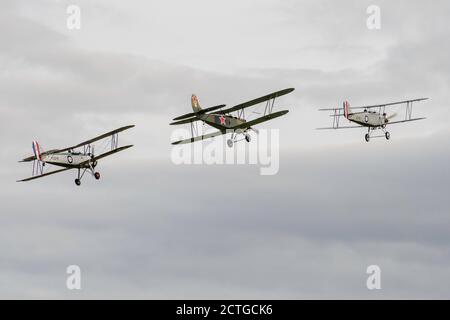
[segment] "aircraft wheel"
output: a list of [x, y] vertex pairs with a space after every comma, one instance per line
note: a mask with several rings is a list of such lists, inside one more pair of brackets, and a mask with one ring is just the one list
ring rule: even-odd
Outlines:
[[249, 143], [251, 141], [251, 137], [250, 134], [246, 134], [245, 136], [245, 140]]
[[75, 184], [78, 186], [82, 185], [81, 184], [81, 180], [79, 179], [75, 179]]
[[100, 179], [100, 173], [99, 172], [95, 172], [94, 175], [95, 179], [98, 180]]
[[228, 139], [227, 142], [228, 147], [232, 148], [233, 146], [233, 141], [230, 139]]
[[367, 134], [365, 136], [365, 141], [368, 142], [370, 141], [370, 136], [371, 135]]
[[391, 133], [387, 132], [385, 134], [386, 139], [389, 140], [390, 138], [390, 134]]

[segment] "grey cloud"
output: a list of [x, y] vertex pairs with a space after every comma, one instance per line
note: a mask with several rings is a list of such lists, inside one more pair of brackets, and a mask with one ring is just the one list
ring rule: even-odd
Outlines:
[[[277, 18], [272, 35], [284, 30], [292, 35], [307, 24], [312, 35], [297, 46], [292, 39], [280, 38], [279, 43], [293, 51], [259, 56], [270, 64], [240, 70], [209, 71], [184, 62], [176, 63], [155, 54], [137, 53], [106, 41], [101, 51], [44, 23], [21, 14], [15, 2], [7, 2], [1, 17], [0, 56], [1, 163], [0, 271], [0, 296], [7, 298], [418, 298], [448, 298], [448, 190], [449, 133], [447, 128], [449, 71], [448, 66], [448, 28], [442, 28], [446, 2], [432, 7], [408, 1], [410, 19], [399, 20], [403, 13], [401, 5], [382, 2], [387, 34], [371, 35], [353, 19], [356, 14], [364, 21], [364, 3], [294, 2], [280, 4], [269, 1], [258, 11], [262, 17], [270, 11]], [[189, 111], [189, 94], [197, 93], [203, 106], [224, 103], [231, 105], [277, 89], [294, 86], [298, 89], [279, 103], [290, 107], [290, 115], [267, 126], [281, 127], [280, 174], [262, 178], [256, 166], [174, 166], [170, 161], [170, 118]], [[28, 168], [15, 163], [30, 150], [29, 141], [38, 137], [48, 148], [73, 143], [130, 120], [141, 124], [123, 138], [135, 144], [135, 149], [101, 163], [102, 182], [87, 180], [81, 188], [75, 188], [73, 171], [24, 185], [13, 181], [30, 173]], [[430, 119], [410, 126], [392, 128], [393, 140], [362, 143], [362, 131], [317, 133], [313, 127], [327, 125], [329, 119], [314, 108], [338, 104], [348, 97], [355, 105], [423, 95], [433, 98], [416, 112]], [[298, 67], [280, 68], [276, 62], [304, 49], [326, 59], [335, 48], [340, 53], [331, 58], [344, 62], [345, 67], [311, 68]], [[83, 290], [76, 294], [65, 289], [66, 266], [79, 263], [83, 271]], [[379, 264], [383, 272], [383, 290], [375, 293], [365, 289], [365, 268], [370, 264]], [[212, 53], [207, 64], [216, 59], [219, 66], [227, 64], [229, 51]], [[107, 22], [114, 14], [114, 9], [104, 11], [94, 11]], [[111, 31], [126, 32], [132, 20]], [[358, 55], [364, 63], [347, 64]], [[179, 49], [174, 43], [158, 51]], [[437, 19], [419, 19], [423, 14]], [[141, 30], [141, 40], [149, 35]], [[45, 3], [39, 12], [45, 16]], [[237, 45], [245, 38], [236, 37]], [[357, 12], [348, 9], [358, 5]], [[99, 27], [93, 33], [105, 31]]]

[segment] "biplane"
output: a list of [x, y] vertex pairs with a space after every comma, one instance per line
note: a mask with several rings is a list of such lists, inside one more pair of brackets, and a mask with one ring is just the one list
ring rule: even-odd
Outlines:
[[[383, 104], [363, 106], [351, 107], [348, 101], [345, 101], [342, 108], [329, 108], [319, 109], [319, 111], [331, 111], [334, 113], [329, 116], [333, 118], [333, 127], [316, 128], [320, 130], [333, 129], [343, 129], [367, 127], [368, 132], [365, 135], [365, 141], [369, 142], [371, 138], [385, 137], [388, 141], [390, 138], [390, 134], [386, 128], [389, 125], [415, 121], [427, 119], [423, 117], [417, 118], [412, 118], [413, 103], [426, 100], [429, 98], [420, 98], [418, 99], [408, 100]], [[404, 119], [396, 121], [390, 121], [397, 116], [397, 113], [393, 113], [389, 115], [386, 112], [386, 107], [398, 106], [399, 105], [405, 105]], [[356, 126], [341, 125], [340, 120], [342, 116], [351, 122], [357, 124]], [[382, 130], [383, 135], [374, 135], [376, 130]]]
[[[16, 182], [29, 181], [73, 169], [77, 170], [78, 174], [74, 184], [81, 186], [81, 181], [86, 171], [90, 172], [96, 180], [100, 180], [100, 173], [95, 170], [99, 160], [116, 153], [132, 147], [132, 145], [128, 145], [119, 147], [119, 133], [134, 127], [134, 125], [125, 126], [70, 147], [59, 149], [55, 149], [47, 151], [42, 150], [37, 140], [32, 142], [33, 155], [18, 162], [33, 162], [32, 176]], [[107, 143], [102, 146], [110, 150], [95, 156], [95, 147], [94, 143], [101, 140]], [[44, 173], [44, 168], [48, 164], [63, 168]], [[111, 138], [110, 143], [105, 139]]]
[[[250, 130], [259, 133], [253, 126], [276, 118], [288, 114], [288, 110], [273, 112], [275, 101], [277, 98], [292, 92], [295, 88], [290, 88], [284, 90], [278, 91], [256, 99], [239, 104], [230, 108], [223, 109], [227, 106], [223, 104], [203, 109], [200, 106], [198, 99], [196, 95], [191, 95], [191, 103], [193, 112], [174, 118], [170, 125], [190, 124], [192, 137], [187, 139], [177, 141], [172, 143], [174, 145], [191, 143], [231, 133], [231, 138], [227, 140], [227, 145], [231, 148], [233, 144], [242, 140], [237, 140], [238, 135], [243, 135], [247, 142], [251, 142], [251, 137], [248, 131]], [[262, 117], [247, 121], [245, 118], [245, 109], [266, 102]], [[215, 132], [198, 136], [198, 122], [209, 125], [219, 130]]]

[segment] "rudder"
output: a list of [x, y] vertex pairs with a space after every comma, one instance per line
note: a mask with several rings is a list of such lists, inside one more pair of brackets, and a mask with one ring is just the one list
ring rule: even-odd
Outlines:
[[191, 97], [191, 102], [192, 108], [194, 112], [199, 112], [201, 109], [197, 96], [194, 93]]
[[34, 155], [37, 160], [42, 161], [41, 152], [41, 148], [38, 142], [37, 141], [33, 141], [32, 143], [32, 147]]

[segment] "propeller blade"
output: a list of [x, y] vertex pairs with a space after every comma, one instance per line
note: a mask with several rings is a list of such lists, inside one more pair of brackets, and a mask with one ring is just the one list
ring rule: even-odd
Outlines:
[[393, 114], [386, 118], [387, 119], [389, 120], [395, 117], [396, 115], [397, 117], [397, 113], [393, 113]]
[[259, 130], [256, 129], [252, 127], [250, 129], [253, 131], [257, 134], [259, 134]]

